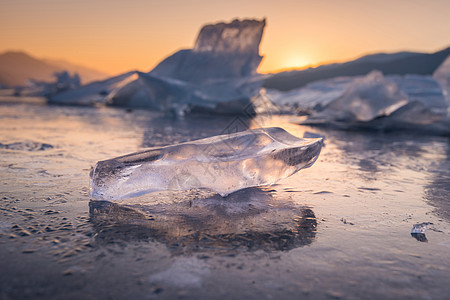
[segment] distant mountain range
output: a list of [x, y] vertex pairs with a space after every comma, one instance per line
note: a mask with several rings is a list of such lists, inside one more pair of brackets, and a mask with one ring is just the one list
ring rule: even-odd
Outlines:
[[81, 78], [82, 84], [107, 78], [109, 75], [93, 69], [59, 60], [39, 59], [24, 52], [10, 51], [0, 54], [0, 85], [3, 85], [11, 87], [21, 85], [25, 85], [26, 81], [31, 78], [41, 81], [54, 81], [53, 73], [60, 71], [65, 70], [71, 73], [77, 72]]
[[404, 75], [409, 74], [432, 75], [434, 72], [444, 61], [450, 54], [450, 47], [434, 53], [400, 52], [388, 54], [382, 53], [368, 55], [352, 61], [341, 63], [329, 64], [303, 70], [298, 70], [282, 72], [273, 74], [265, 80], [264, 87], [278, 90], [285, 91], [301, 87], [313, 81], [322, 80], [342, 76], [354, 76], [365, 75], [373, 70], [379, 70], [385, 75]]
[[[313, 81], [322, 80], [342, 76], [353, 76], [364, 75], [374, 70], [378, 70], [387, 75], [391, 75], [395, 74], [400, 75], [411, 74], [432, 75], [434, 72], [450, 54], [450, 47], [434, 53], [426, 53], [412, 52], [380, 53], [367, 55], [352, 61], [342, 63], [326, 64], [315, 68], [311, 68], [303, 70], [296, 70], [270, 74], [265, 80], [263, 87], [285, 91], [301, 87]], [[79, 74], [83, 84], [107, 78], [111, 76], [99, 71], [60, 60], [40, 59], [34, 57], [24, 52], [17, 52], [11, 51], [0, 54], [0, 85], [11, 86], [24, 85], [27, 79], [31, 78], [42, 81], [54, 81], [53, 74], [58, 71], [66, 70], [72, 73], [75, 72]]]

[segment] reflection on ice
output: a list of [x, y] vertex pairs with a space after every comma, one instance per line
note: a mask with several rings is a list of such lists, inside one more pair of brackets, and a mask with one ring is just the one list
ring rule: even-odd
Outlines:
[[443, 148], [444, 152], [442, 157], [434, 164], [432, 169], [430, 168], [432, 172], [431, 180], [425, 189], [425, 196], [429, 204], [430, 204], [435, 208], [434, 212], [440, 217], [450, 221], [450, 203], [449, 199], [450, 191], [450, 144], [447, 139], [447, 142]]
[[279, 250], [284, 251], [310, 244], [314, 240], [317, 223], [313, 211], [306, 207], [298, 205], [288, 199], [279, 199], [269, 191], [257, 188], [249, 188], [231, 194], [225, 198], [212, 194], [161, 193], [154, 195], [159, 198], [156, 204], [118, 204], [106, 201], [91, 201], [89, 205], [91, 218], [97, 232], [96, 238], [98, 242], [113, 242], [114, 240], [153, 239], [165, 244], [174, 253], [202, 252], [233, 253], [239, 250], [246, 250], [253, 251], [257, 250], [272, 251]]

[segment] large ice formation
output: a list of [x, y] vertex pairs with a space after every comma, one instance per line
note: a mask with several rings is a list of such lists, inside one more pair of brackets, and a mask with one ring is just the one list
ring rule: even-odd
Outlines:
[[224, 113], [241, 114], [255, 106], [254, 98], [258, 97], [264, 76], [255, 74], [262, 58], [259, 54], [259, 48], [266, 20], [235, 20], [230, 23], [220, 23], [212, 25], [207, 25], [202, 28], [193, 49], [180, 50], [164, 60], [149, 73], [138, 73], [140, 77], [112, 93], [108, 99], [108, 104], [115, 106], [140, 107], [163, 111], [176, 111], [180, 113], [196, 111], [204, 111], [216, 113]]
[[256, 78], [238, 78], [222, 80], [206, 80], [202, 83], [198, 83], [188, 82], [176, 79], [156, 76], [151, 73], [145, 73], [137, 72], [137, 78], [119, 89], [114, 90], [108, 97], [108, 103], [117, 106], [147, 108], [160, 111], [168, 112], [170, 111], [178, 115], [193, 112], [208, 113], [209, 112], [223, 114], [239, 114], [254, 115], [258, 109], [262, 107], [268, 107], [269, 103], [263, 106], [265, 99], [260, 93], [260, 81]]
[[212, 190], [224, 196], [243, 188], [273, 184], [284, 178], [312, 165], [319, 155], [322, 144], [322, 139], [300, 139], [291, 135], [279, 127], [244, 131], [227, 135], [222, 135], [185, 143], [159, 148], [154, 148], [144, 151], [98, 162], [90, 174], [90, 197], [99, 200], [111, 200], [122, 199], [162, 190], [183, 190], [203, 188]]
[[363, 77], [357, 77], [352, 80], [342, 95], [330, 102], [322, 109], [313, 113], [303, 124], [320, 124], [331, 125], [341, 128], [367, 128], [387, 130], [408, 129], [431, 131], [440, 134], [450, 134], [450, 126], [448, 114], [448, 105], [445, 100], [443, 91], [438, 82], [430, 76], [416, 75], [397, 76], [399, 75], [384, 76], [380, 71], [374, 71]]
[[240, 77], [245, 77], [256, 74], [257, 69], [263, 57], [259, 55], [259, 47], [265, 25], [265, 20], [235, 20], [230, 23], [221, 23], [210, 25], [205, 25], [200, 31], [193, 49], [182, 50], [177, 52], [163, 61], [151, 71], [151, 75], [173, 78], [188, 82], [197, 82], [201, 83], [213, 79], [228, 79]]
[[259, 47], [266, 21], [262, 20], [235, 20], [230, 23], [221, 23], [205, 26], [201, 29], [193, 49], [180, 50], [162, 61], [150, 73], [132, 72], [127, 73], [99, 82], [95, 82], [77, 89], [58, 94], [49, 98], [49, 103], [84, 105], [103, 103], [114, 106], [131, 107], [137, 107], [173, 113], [178, 115], [192, 112], [201, 112], [227, 114], [251, 114], [262, 109], [258, 106], [261, 102], [261, 85], [265, 76], [255, 73], [262, 59], [259, 53]]

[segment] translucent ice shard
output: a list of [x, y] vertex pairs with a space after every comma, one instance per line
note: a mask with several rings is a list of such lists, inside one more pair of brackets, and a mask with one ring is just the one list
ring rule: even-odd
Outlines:
[[166, 190], [184, 190], [202, 188], [213, 190], [223, 196], [244, 188], [256, 186], [273, 184], [313, 164], [319, 155], [322, 144], [322, 139], [301, 139], [293, 136], [280, 128], [266, 128], [245, 131], [226, 135], [222, 135], [185, 143], [158, 148], [152, 148], [148, 150], [98, 162], [90, 174], [90, 197], [99, 200], [112, 200], [123, 199], [152, 192]]

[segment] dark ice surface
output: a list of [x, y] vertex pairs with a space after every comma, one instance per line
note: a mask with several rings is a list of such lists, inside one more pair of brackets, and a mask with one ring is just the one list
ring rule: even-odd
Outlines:
[[[253, 119], [194, 116], [180, 120], [163, 117], [155, 112], [106, 108], [60, 107], [41, 105], [37, 102], [17, 103], [6, 101], [0, 104], [0, 299], [142, 299], [165, 298], [209, 299], [213, 298], [284, 299], [447, 299], [450, 292], [450, 145], [449, 137], [432, 137], [407, 133], [346, 132], [295, 125], [291, 117], [261, 117]], [[223, 198], [209, 191], [160, 192], [118, 202], [90, 201], [88, 194], [89, 171], [96, 161], [141, 150], [151, 146], [160, 146], [262, 126], [279, 126], [299, 137], [313, 134], [325, 137], [325, 145], [319, 158], [314, 166], [282, 181], [277, 186], [246, 189]], [[413, 235], [411, 231], [415, 224], [427, 224], [425, 232]]]

